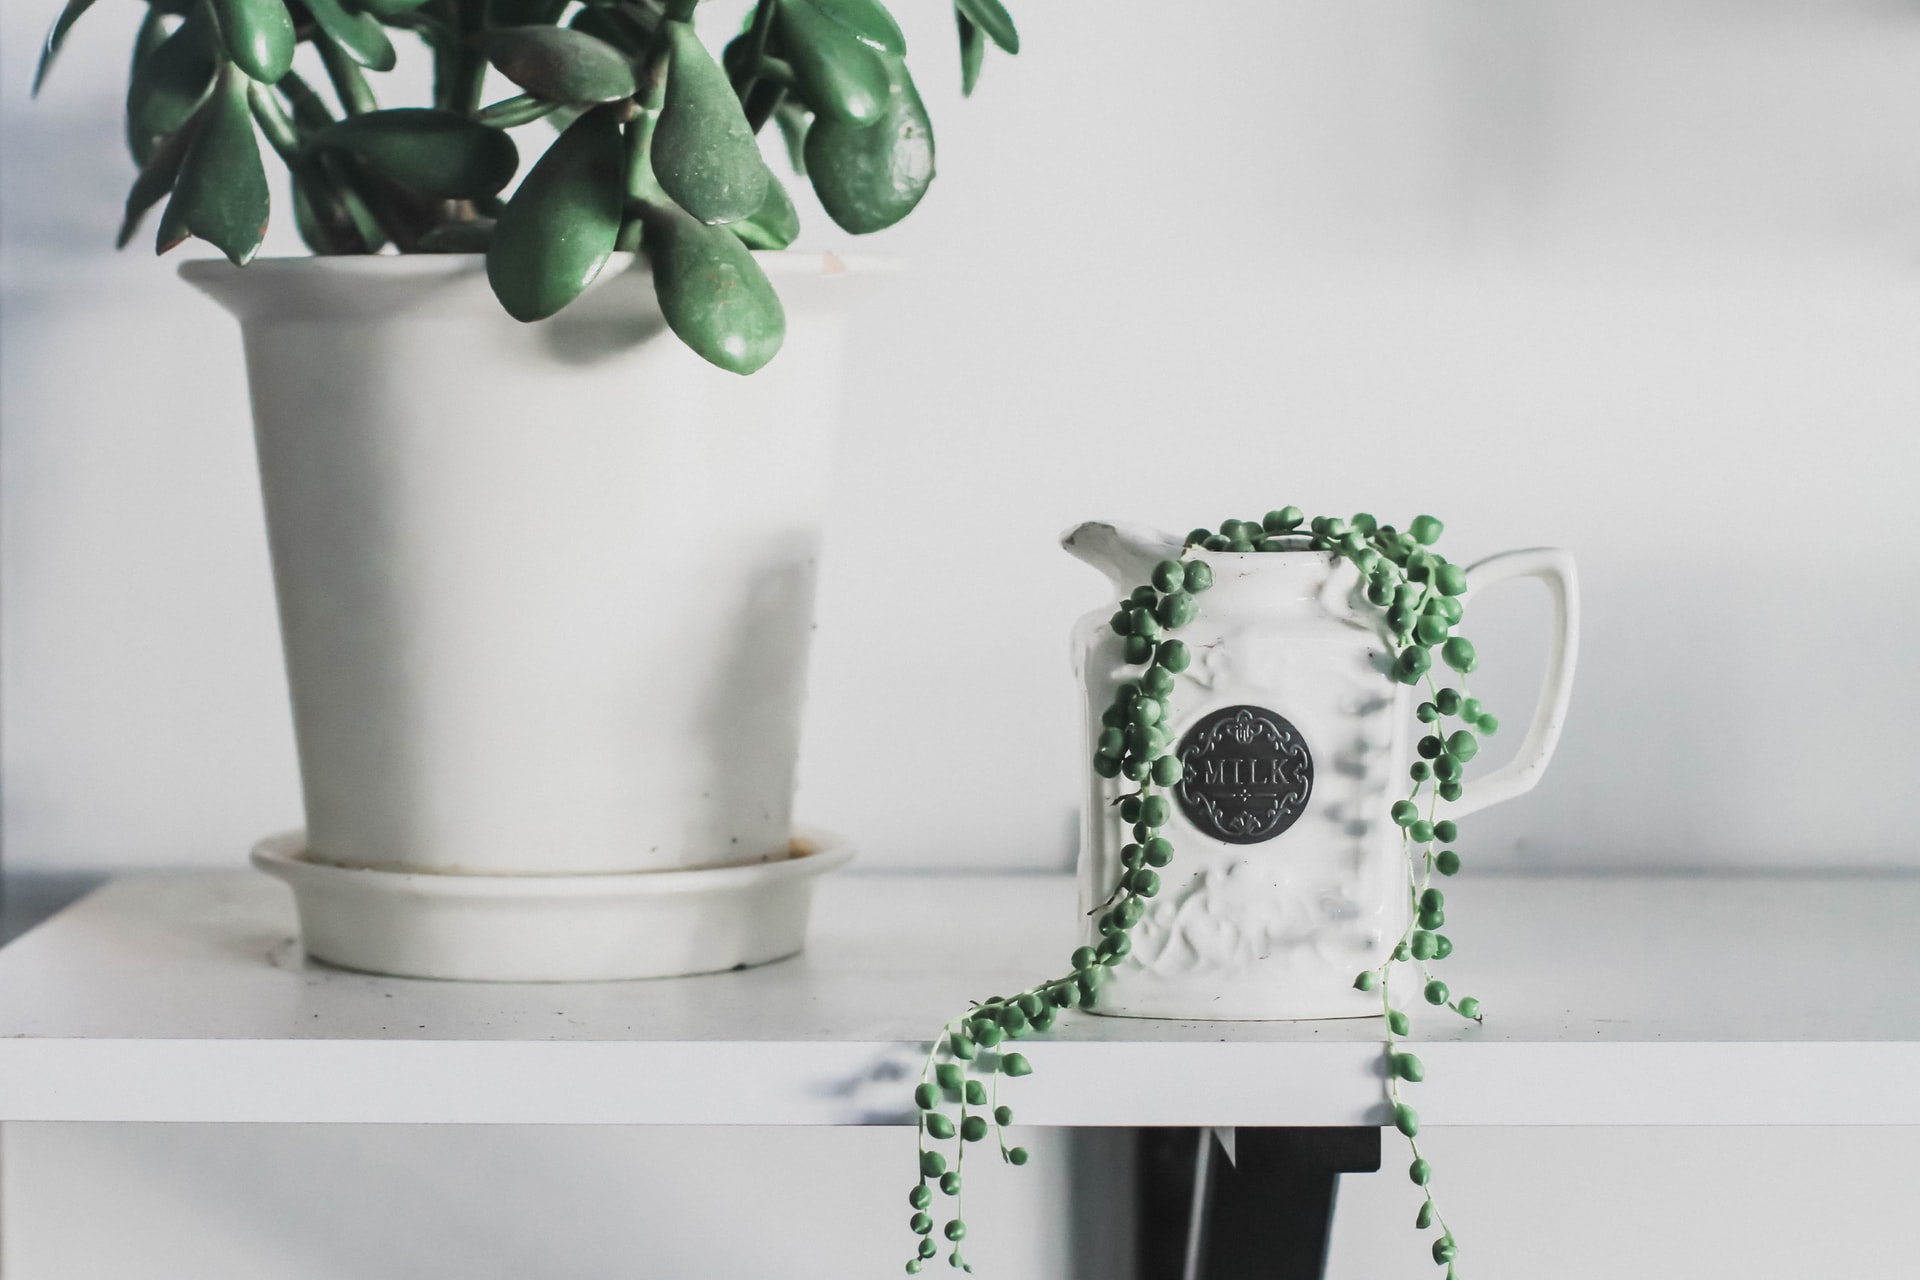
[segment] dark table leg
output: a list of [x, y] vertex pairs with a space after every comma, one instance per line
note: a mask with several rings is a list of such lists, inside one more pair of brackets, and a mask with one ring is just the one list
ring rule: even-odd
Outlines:
[[1380, 1129], [1364, 1128], [1243, 1128], [1236, 1130], [1236, 1159], [1231, 1164], [1204, 1129], [1153, 1129], [1140, 1132], [1139, 1280], [1320, 1280], [1324, 1272], [1338, 1173], [1378, 1171], [1381, 1157]]

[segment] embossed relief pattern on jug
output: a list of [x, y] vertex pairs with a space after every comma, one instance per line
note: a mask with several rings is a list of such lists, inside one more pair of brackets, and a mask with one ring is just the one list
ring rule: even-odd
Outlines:
[[[1214, 807], [1180, 794], [1168, 834], [1178, 852], [1132, 936], [1132, 953], [1112, 970], [1097, 1011], [1138, 1016], [1237, 1018], [1357, 1016], [1378, 1012], [1378, 1000], [1351, 990], [1351, 973], [1379, 961], [1405, 924], [1407, 908], [1398, 832], [1385, 815], [1407, 766], [1406, 694], [1382, 673], [1387, 651], [1329, 555], [1268, 553], [1254, 556], [1208, 555], [1217, 575], [1200, 619], [1181, 633], [1195, 656], [1171, 697], [1171, 731], [1182, 757], [1222, 730], [1240, 773], [1225, 763], [1215, 772]], [[1083, 829], [1081, 909], [1092, 910], [1118, 880], [1122, 848], [1131, 838], [1112, 804], [1128, 787], [1091, 778]], [[1088, 752], [1117, 685], [1138, 673], [1121, 661], [1118, 640], [1104, 624], [1111, 607], [1084, 620], [1075, 636], [1087, 699]], [[1196, 790], [1208, 791], [1203, 763]]]

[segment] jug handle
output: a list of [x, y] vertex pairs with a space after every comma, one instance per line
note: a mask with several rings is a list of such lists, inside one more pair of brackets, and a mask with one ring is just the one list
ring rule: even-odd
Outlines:
[[1468, 586], [1463, 603], [1487, 587], [1518, 578], [1538, 578], [1548, 589], [1552, 602], [1553, 622], [1546, 673], [1532, 719], [1515, 758], [1500, 768], [1476, 780], [1460, 800], [1446, 807], [1448, 817], [1461, 817], [1524, 794], [1536, 785], [1556, 750], [1566, 718], [1578, 651], [1579, 631], [1579, 596], [1575, 561], [1570, 552], [1552, 547], [1503, 552], [1475, 563], [1467, 570]]

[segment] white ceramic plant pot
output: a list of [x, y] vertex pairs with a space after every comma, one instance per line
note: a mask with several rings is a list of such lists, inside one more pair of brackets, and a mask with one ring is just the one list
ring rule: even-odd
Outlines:
[[[644, 266], [618, 258], [584, 297], [552, 321], [528, 327], [508, 318], [490, 294], [480, 257], [337, 258], [189, 264], [182, 273], [242, 321], [259, 458], [308, 822], [303, 861], [396, 876], [589, 877], [763, 864], [789, 858], [795, 763], [847, 304], [878, 269], [822, 255], [761, 255], [789, 310], [786, 348], [763, 372], [745, 380], [705, 365], [666, 330]], [[390, 967], [338, 951], [321, 957], [357, 967]]]
[[[1171, 696], [1171, 735], [1185, 770], [1165, 833], [1177, 852], [1131, 935], [1131, 951], [1108, 972], [1096, 1013], [1182, 1019], [1295, 1019], [1379, 1015], [1380, 996], [1352, 988], [1357, 972], [1379, 965], [1402, 937], [1414, 905], [1402, 835], [1387, 810], [1410, 790], [1414, 690], [1388, 676], [1393, 652], [1380, 612], [1365, 602], [1357, 570], [1327, 552], [1194, 553], [1215, 571], [1196, 620], [1178, 632], [1194, 656]], [[1561, 550], [1529, 550], [1495, 556], [1468, 569], [1469, 597], [1495, 582], [1531, 576], [1547, 583], [1555, 608], [1547, 677], [1531, 724], [1512, 762], [1471, 782], [1463, 798], [1437, 815], [1457, 818], [1531, 789], [1554, 752], [1567, 709], [1577, 649], [1578, 598], [1573, 558]], [[1142, 527], [1087, 523], [1065, 535], [1064, 547], [1110, 575], [1116, 600], [1076, 624], [1074, 656], [1085, 690], [1087, 760], [1119, 685], [1142, 672], [1125, 664], [1109, 620], [1124, 595], [1148, 580], [1155, 562], [1180, 556], [1182, 539]], [[1121, 849], [1132, 837], [1113, 805], [1133, 784], [1088, 773], [1079, 872], [1084, 942], [1099, 941], [1093, 910], [1110, 896], [1122, 871]]]

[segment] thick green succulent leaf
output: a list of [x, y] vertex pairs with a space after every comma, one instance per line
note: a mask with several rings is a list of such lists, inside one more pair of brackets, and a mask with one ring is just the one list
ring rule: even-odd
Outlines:
[[652, 266], [656, 294], [669, 326], [695, 353], [723, 370], [743, 375], [755, 372], [775, 356], [785, 337], [785, 315], [778, 296], [751, 253], [729, 228], [706, 224], [665, 201], [648, 201], [643, 205], [644, 245]]
[[[166, 41], [170, 33], [164, 14], [157, 9], [149, 8], [137, 32], [128, 77], [130, 86], [141, 78], [146, 62]], [[138, 168], [144, 168], [158, 140], [139, 131], [133, 116], [131, 87], [125, 119], [125, 140]]]
[[620, 11], [612, 8], [584, 7], [568, 21], [568, 28], [597, 38], [636, 59], [646, 50], [649, 40], [636, 24], [619, 16]]
[[487, 0], [486, 19], [489, 27], [507, 27], [531, 25], [551, 25], [557, 22], [570, 0]]
[[854, 235], [882, 230], [900, 221], [916, 206], [934, 177], [934, 142], [930, 120], [903, 62], [891, 58], [892, 82], [886, 112], [881, 120], [863, 127], [828, 118], [818, 119], [809, 130], [806, 145], [807, 171], [822, 205], [837, 224]]
[[284, 98], [300, 128], [311, 131], [326, 127], [334, 119], [331, 109], [298, 73], [291, 73], [274, 87]]
[[[316, 171], [317, 184], [309, 189], [317, 197], [323, 195], [338, 202], [332, 214], [342, 226], [350, 228], [359, 242], [358, 248], [348, 247], [351, 252], [377, 253], [389, 243], [388, 229], [375, 214], [362, 187], [373, 190], [374, 178], [350, 156], [342, 154], [316, 153], [311, 169]], [[322, 214], [329, 211], [322, 205]]]
[[728, 229], [750, 248], [760, 250], [777, 250], [786, 248], [797, 238], [800, 228], [799, 216], [783, 185], [769, 173], [766, 193], [762, 205], [751, 217], [729, 224]]
[[552, 103], [528, 94], [520, 94], [491, 104], [478, 111], [473, 118], [478, 122], [500, 128], [515, 128], [550, 115], [560, 108], [559, 104]]
[[855, 124], [874, 122], [886, 110], [890, 80], [888, 57], [857, 38], [807, 0], [779, 0], [780, 45], [794, 71], [800, 94], [821, 116]]
[[191, 117], [175, 131], [158, 141], [134, 182], [127, 198], [123, 220], [116, 239], [116, 248], [124, 248], [132, 239], [146, 213], [173, 191], [200, 120], [196, 117]]
[[663, 189], [685, 210], [707, 223], [729, 223], [753, 215], [764, 203], [770, 177], [749, 124], [727, 76], [688, 23], [674, 21], [666, 24], [670, 60], [661, 114], [652, 142], [652, 168]]
[[495, 224], [493, 220], [482, 218], [439, 225], [426, 232], [421, 238], [419, 243], [421, 252], [471, 254], [486, 253], [490, 245]]
[[360, 66], [383, 72], [392, 70], [398, 61], [395, 49], [377, 18], [364, 12], [350, 12], [337, 0], [304, 0], [306, 7], [327, 37]]
[[238, 266], [253, 258], [263, 240], [270, 213], [271, 200], [254, 130], [245, 76], [230, 65], [202, 112], [161, 224], [158, 248], [162, 254], [192, 234], [213, 244]]
[[805, 140], [813, 119], [812, 113], [798, 103], [788, 100], [775, 107], [774, 120], [781, 133], [791, 167], [796, 175], [806, 176], [804, 149]]
[[425, 195], [456, 199], [469, 199], [496, 194], [510, 182], [518, 167], [518, 151], [512, 139], [503, 131], [452, 112], [425, 108], [399, 108], [369, 112], [339, 121], [312, 135], [315, 147], [340, 149], [356, 156], [381, 177]]
[[291, 188], [292, 210], [296, 230], [302, 241], [313, 254], [323, 256], [335, 255], [341, 252], [337, 243], [331, 239], [331, 229], [322, 221], [298, 175], [292, 176]]
[[954, 0], [957, 10], [985, 32], [999, 48], [1009, 54], [1018, 54], [1020, 45], [1019, 36], [1011, 17], [1000, 0]]
[[155, 140], [177, 131], [205, 99], [218, 72], [219, 49], [217, 35], [204, 10], [196, 10], [149, 56], [143, 59], [130, 80], [127, 98], [127, 128], [130, 142], [151, 154]]
[[526, 323], [554, 315], [574, 300], [597, 276], [613, 252], [621, 226], [625, 196], [625, 148], [620, 126], [621, 106], [610, 103], [588, 112], [566, 130], [532, 169], [499, 216], [487, 254], [487, 272], [493, 291], [509, 314]]
[[563, 133], [592, 108], [573, 105], [560, 105], [545, 117], [546, 122], [558, 133]]
[[[344, 112], [350, 116], [379, 110], [377, 98], [360, 65], [329, 37], [322, 33], [313, 41]], [[436, 56], [436, 67], [443, 62]]]
[[421, 7], [428, 0], [353, 0], [354, 8], [378, 18], [399, 17]]
[[290, 70], [296, 42], [295, 28], [283, 0], [208, 0], [230, 60], [254, 80], [267, 84], [274, 84]]
[[129, 78], [136, 74], [147, 58], [161, 46], [171, 33], [172, 29], [166, 20], [168, 16], [158, 9], [149, 7], [136, 33], [135, 45], [130, 65]]
[[962, 74], [963, 96], [970, 97], [977, 85], [984, 59], [986, 40], [981, 28], [970, 20], [964, 12], [956, 7]]
[[386, 243], [385, 233], [361, 196], [340, 179], [330, 158], [317, 156], [291, 170], [295, 222], [304, 242], [317, 254], [330, 255], [377, 253]]
[[545, 26], [522, 26], [491, 31], [485, 36], [484, 51], [495, 68], [525, 91], [550, 101], [579, 104], [610, 102], [633, 96], [637, 86], [632, 63], [622, 51], [596, 36], [569, 28]]
[[811, 5], [865, 43], [880, 51], [904, 57], [907, 51], [904, 36], [891, 14], [878, 0], [805, 0]]
[[52, 65], [74, 24], [93, 4], [95, 0], [68, 0], [50, 29], [44, 43], [36, 70], [31, 93], [37, 96]]

